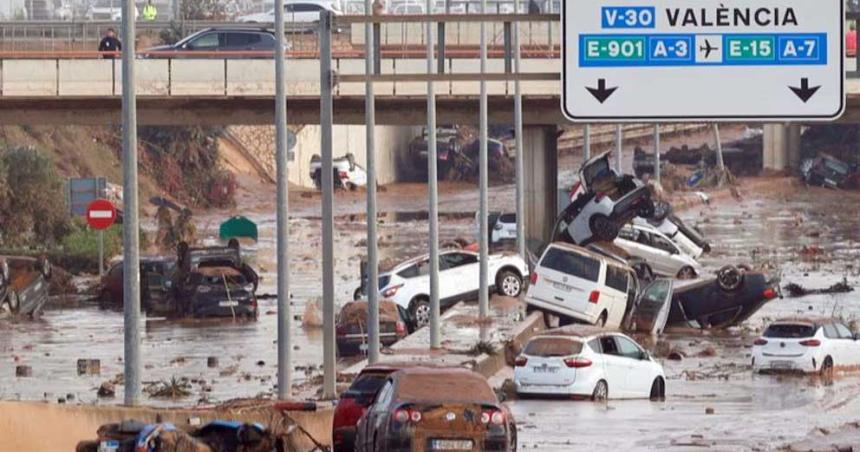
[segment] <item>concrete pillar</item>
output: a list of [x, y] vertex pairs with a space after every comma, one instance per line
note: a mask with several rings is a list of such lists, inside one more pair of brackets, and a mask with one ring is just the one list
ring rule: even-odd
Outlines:
[[524, 127], [523, 138], [525, 156], [524, 160], [525, 198], [525, 234], [527, 239], [534, 239], [545, 241], [550, 238], [557, 213], [558, 160], [557, 143], [557, 127]]
[[801, 127], [799, 124], [764, 124], [763, 149], [763, 169], [769, 170], [782, 171], [798, 168], [800, 163]]

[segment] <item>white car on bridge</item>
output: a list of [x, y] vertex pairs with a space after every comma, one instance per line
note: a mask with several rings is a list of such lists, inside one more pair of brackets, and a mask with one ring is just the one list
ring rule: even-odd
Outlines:
[[[382, 298], [391, 300], [406, 311], [413, 328], [419, 328], [429, 323], [430, 317], [430, 269], [429, 254], [402, 262], [389, 270], [381, 273], [379, 277], [379, 293]], [[479, 255], [474, 252], [458, 249], [448, 249], [440, 252], [439, 261], [439, 287], [440, 305], [442, 309], [449, 307], [459, 301], [474, 299], [479, 291]], [[491, 289], [504, 296], [517, 297], [521, 294], [529, 274], [528, 266], [519, 255], [510, 253], [493, 254], [488, 257], [488, 283]], [[355, 295], [356, 300], [363, 297], [365, 283], [357, 289]], [[363, 280], [367, 277], [362, 275]]]
[[662, 366], [631, 338], [623, 334], [588, 326], [576, 325], [551, 331], [531, 339], [515, 361], [514, 378], [516, 391], [520, 395], [556, 395], [575, 396], [594, 400], [648, 398], [659, 401], [665, 397], [665, 376]]
[[[327, 10], [336, 15], [342, 14], [336, 2], [323, 0], [312, 0], [288, 1], [284, 5], [284, 19], [285, 23], [315, 23], [319, 21], [321, 11]], [[237, 18], [237, 22], [246, 23], [274, 23], [275, 19], [275, 13], [273, 8], [267, 12], [245, 15]]]

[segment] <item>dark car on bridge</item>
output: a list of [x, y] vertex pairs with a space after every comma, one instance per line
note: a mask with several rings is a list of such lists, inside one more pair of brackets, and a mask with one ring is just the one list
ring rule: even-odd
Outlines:
[[0, 257], [0, 318], [11, 317], [21, 318], [26, 317], [37, 317], [49, 298], [49, 281], [52, 271], [49, 261], [45, 257], [37, 259], [26, 257]]
[[241, 27], [216, 27], [204, 29], [186, 37], [174, 44], [158, 46], [147, 49], [142, 52], [143, 58], [204, 58], [219, 57], [213, 53], [224, 53], [232, 58], [272, 58], [272, 52], [277, 46], [275, 33], [265, 28]]

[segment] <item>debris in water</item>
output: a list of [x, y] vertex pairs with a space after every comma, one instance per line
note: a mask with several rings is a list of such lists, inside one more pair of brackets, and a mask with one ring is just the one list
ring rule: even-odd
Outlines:
[[815, 294], [824, 294], [847, 293], [851, 292], [855, 289], [849, 285], [846, 278], [843, 278], [843, 280], [824, 289], [809, 289], [795, 283], [790, 283], [785, 286], [785, 288], [788, 292], [790, 297], [800, 297]]
[[169, 382], [164, 382], [164, 381], [153, 383], [146, 387], [143, 391], [151, 397], [156, 398], [163, 398], [174, 399], [183, 398], [191, 395], [190, 386], [184, 379], [178, 379], [173, 376]]

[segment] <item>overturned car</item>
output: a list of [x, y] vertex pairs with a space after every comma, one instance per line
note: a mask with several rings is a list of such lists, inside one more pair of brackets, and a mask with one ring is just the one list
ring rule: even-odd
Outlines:
[[[338, 355], [342, 357], [366, 353], [368, 348], [368, 337], [367, 322], [369, 311], [367, 301], [352, 301], [342, 307], [336, 322], [336, 342]], [[403, 308], [388, 300], [379, 300], [379, 335], [381, 346], [389, 347], [407, 335], [406, 320], [408, 314]]]
[[37, 317], [49, 298], [49, 281], [52, 271], [50, 263], [46, 258], [12, 257], [0, 257], [0, 318], [15, 317], [13, 318]]
[[198, 317], [227, 317], [257, 319], [257, 300], [255, 295], [259, 280], [258, 276], [252, 268], [243, 262], [238, 246], [195, 248], [190, 248], [182, 242], [178, 249], [178, 269], [175, 274], [173, 284], [176, 290], [177, 310], [182, 315]]
[[553, 241], [564, 241], [584, 246], [595, 241], [611, 241], [616, 238], [622, 226], [638, 216], [646, 218], [653, 216], [655, 207], [648, 187], [631, 175], [619, 175], [611, 167], [609, 161], [610, 152], [605, 152], [585, 162], [579, 172], [579, 180], [570, 193], [572, 202], [558, 216], [553, 232]]

